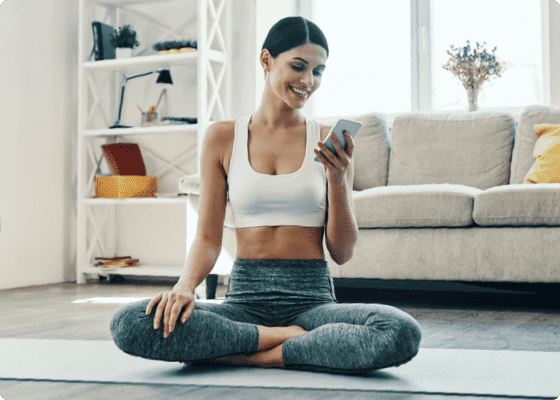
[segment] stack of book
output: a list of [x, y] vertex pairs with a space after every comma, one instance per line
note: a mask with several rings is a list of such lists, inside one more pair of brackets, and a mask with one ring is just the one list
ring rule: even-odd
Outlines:
[[98, 257], [94, 258], [98, 261], [96, 265], [100, 267], [109, 268], [115, 268], [136, 267], [139, 263], [139, 259], [133, 259], [129, 256], [124, 257]]

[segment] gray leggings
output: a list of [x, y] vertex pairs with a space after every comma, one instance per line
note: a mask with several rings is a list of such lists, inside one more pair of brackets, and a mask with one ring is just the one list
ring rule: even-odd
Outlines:
[[249, 354], [257, 351], [259, 336], [257, 325], [270, 326], [298, 325], [309, 332], [289, 339], [283, 343], [282, 351], [284, 368], [348, 374], [359, 373], [404, 364], [417, 354], [421, 337], [420, 325], [408, 314], [391, 306], [376, 304], [339, 304], [335, 297], [333, 282], [327, 262], [323, 260], [235, 260], [231, 274], [226, 299], [222, 303], [196, 302], [194, 311], [185, 324], [178, 323], [168, 338], [163, 338], [163, 329], [153, 330], [154, 309], [149, 317], [144, 314], [149, 299], [126, 305], [111, 318], [110, 326], [114, 341], [121, 350], [131, 355], [158, 360], [186, 362], [202, 361], [228, 355]]

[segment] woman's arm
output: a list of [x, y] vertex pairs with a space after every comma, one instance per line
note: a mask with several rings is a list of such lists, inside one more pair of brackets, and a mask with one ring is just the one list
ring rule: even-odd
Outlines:
[[358, 238], [358, 229], [353, 210], [352, 190], [353, 184], [353, 164], [351, 161], [343, 180], [332, 183], [328, 181], [328, 208], [325, 234], [326, 246], [332, 259], [339, 265], [344, 264], [352, 258], [354, 247]]
[[173, 330], [178, 317], [185, 308], [180, 320], [184, 323], [194, 311], [194, 290], [209, 275], [217, 260], [222, 246], [223, 226], [225, 217], [227, 200], [227, 189], [226, 176], [223, 166], [223, 155], [228, 142], [228, 137], [233, 137], [229, 129], [231, 124], [227, 122], [217, 122], [209, 127], [205, 135], [201, 158], [201, 194], [196, 237], [186, 260], [179, 280], [171, 291], [161, 293], [148, 304], [146, 314], [150, 314], [154, 306], [158, 304], [154, 318], [154, 328], [158, 330], [162, 315], [163, 319], [164, 337], [168, 336]]
[[226, 211], [227, 195], [227, 180], [223, 165], [223, 155], [227, 141], [223, 139], [228, 133], [229, 122], [217, 122], [209, 127], [205, 135], [201, 157], [201, 188], [200, 203], [196, 236], [184, 266], [181, 276], [174, 289], [181, 291], [188, 291], [193, 292], [200, 283], [206, 278], [213, 268], [218, 258], [222, 247], [223, 225]]
[[353, 140], [350, 135], [345, 132], [347, 151], [343, 149], [335, 135], [331, 135], [331, 139], [338, 154], [338, 158], [323, 144], [319, 142], [319, 147], [324, 155], [316, 150], [316, 154], [323, 163], [326, 169], [328, 190], [327, 195], [327, 213], [325, 234], [326, 246], [333, 261], [340, 265], [345, 263], [352, 258], [353, 250], [358, 238], [358, 226], [354, 216], [352, 195], [354, 167], [353, 169], [352, 153], [354, 146]]

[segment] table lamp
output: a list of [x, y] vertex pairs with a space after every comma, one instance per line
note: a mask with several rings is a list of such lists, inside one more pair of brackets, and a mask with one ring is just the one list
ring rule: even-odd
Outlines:
[[120, 103], [119, 108], [118, 117], [114, 125], [110, 127], [110, 129], [121, 128], [131, 128], [128, 126], [120, 125], [121, 116], [124, 96], [125, 90], [126, 85], [129, 80], [140, 77], [145, 76], [158, 72], [159, 74], [156, 83], [161, 84], [173, 84], [170, 73], [169, 69], [164, 69], [162, 70], [156, 70], [149, 72], [128, 77], [125, 76], [123, 80], [121, 91]]

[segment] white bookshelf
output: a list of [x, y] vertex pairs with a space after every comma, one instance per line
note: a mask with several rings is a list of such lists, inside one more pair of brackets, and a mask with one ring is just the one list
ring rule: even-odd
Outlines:
[[[77, 283], [86, 283], [86, 277], [114, 275], [159, 276], [179, 277], [185, 259], [175, 263], [143, 263], [141, 257], [139, 267], [117, 268], [104, 268], [95, 266], [95, 257], [124, 256], [115, 252], [121, 239], [118, 226], [124, 216], [119, 214], [125, 208], [146, 206], [146, 212], [176, 212], [177, 207], [188, 209], [187, 196], [123, 199], [95, 199], [95, 178], [102, 152], [100, 146], [107, 143], [124, 142], [139, 143], [148, 174], [158, 177], [158, 192], [176, 193], [179, 180], [182, 176], [197, 173], [200, 162], [200, 151], [204, 132], [212, 122], [230, 118], [231, 99], [231, 0], [80, 0], [79, 41], [79, 86], [77, 212], [78, 225], [77, 266]], [[165, 98], [168, 113], [159, 116], [197, 117], [197, 124], [169, 125], [141, 127], [139, 114], [133, 117], [137, 102], [152, 104], [163, 86], [153, 87], [157, 74], [132, 80], [127, 84], [121, 123], [132, 128], [108, 129], [116, 121], [123, 77], [169, 68], [173, 79], [173, 95]], [[129, 23], [137, 31], [141, 46], [134, 50], [132, 58], [95, 61], [91, 54], [93, 38], [91, 25], [92, 21], [99, 21], [117, 28]], [[157, 42], [167, 40], [197, 40], [197, 51], [193, 52], [159, 55], [151, 47]], [[165, 228], [153, 226], [158, 236], [165, 234]], [[107, 173], [106, 162], [101, 160], [101, 172]], [[187, 226], [183, 231], [188, 250]], [[166, 156], [165, 151], [173, 154]]]

